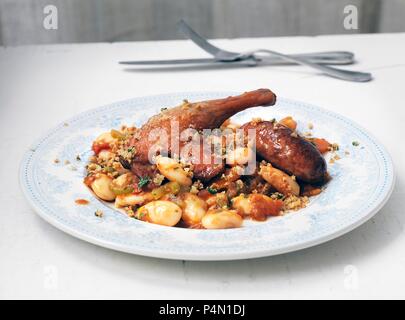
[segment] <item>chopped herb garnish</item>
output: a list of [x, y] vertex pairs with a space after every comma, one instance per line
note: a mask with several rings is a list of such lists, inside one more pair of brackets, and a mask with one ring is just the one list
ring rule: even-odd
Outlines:
[[272, 194], [272, 198], [279, 200], [280, 200], [284, 199], [284, 195], [282, 193], [276, 192]]
[[81, 161], [81, 159], [80, 155], [77, 155], [76, 158], [77, 161]]
[[169, 108], [165, 107], [160, 109], [161, 111], [162, 112], [168, 110], [168, 109]]
[[209, 187], [208, 186], [207, 191], [212, 194], [216, 194], [218, 192], [217, 189]]
[[361, 144], [357, 141], [353, 141], [352, 144], [352, 145], [357, 147], [358, 146]]
[[134, 147], [129, 147], [127, 150], [127, 152], [132, 153], [134, 151]]
[[138, 187], [141, 188], [145, 186], [150, 182], [150, 178], [148, 177], [141, 177], [139, 182], [138, 183]]

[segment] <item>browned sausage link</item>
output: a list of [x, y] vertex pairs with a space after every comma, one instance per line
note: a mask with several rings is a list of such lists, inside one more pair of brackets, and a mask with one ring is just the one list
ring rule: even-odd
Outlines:
[[242, 126], [246, 133], [248, 129], [256, 129], [256, 149], [258, 154], [275, 166], [289, 174], [296, 176], [299, 180], [310, 183], [319, 183], [323, 181], [325, 177], [327, 168], [325, 160], [315, 146], [301, 137], [297, 136], [292, 130], [283, 125], [267, 121], [256, 122], [252, 121]]

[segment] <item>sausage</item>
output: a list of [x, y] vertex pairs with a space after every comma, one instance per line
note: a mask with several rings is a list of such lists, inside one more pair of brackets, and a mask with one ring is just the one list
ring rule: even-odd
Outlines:
[[325, 160], [321, 154], [314, 145], [296, 134], [296, 132], [281, 124], [269, 121], [253, 121], [245, 124], [241, 127], [245, 132], [245, 136], [250, 128], [256, 130], [256, 150], [259, 155], [276, 167], [291, 175], [295, 176], [301, 181], [309, 183], [322, 183], [325, 179], [327, 168]]

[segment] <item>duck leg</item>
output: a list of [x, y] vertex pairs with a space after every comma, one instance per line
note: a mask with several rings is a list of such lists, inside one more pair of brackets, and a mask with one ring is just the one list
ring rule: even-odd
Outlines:
[[[135, 148], [134, 162], [150, 162], [150, 151], [156, 148], [156, 140], [164, 135], [168, 138], [164, 141], [167, 153], [171, 154], [171, 147], [175, 138], [175, 143], [180, 141], [180, 134], [190, 128], [199, 131], [206, 129], [210, 129], [219, 128], [224, 121], [235, 114], [246, 109], [259, 106], [267, 106], [274, 105], [276, 101], [276, 97], [274, 93], [268, 89], [258, 89], [258, 90], [247, 92], [238, 96], [233, 96], [223, 99], [218, 99], [192, 103], [186, 101], [181, 105], [170, 109], [164, 110], [157, 115], [150, 118], [139, 130], [136, 136], [130, 142], [130, 146]], [[173, 135], [173, 125], [177, 127]], [[154, 135], [155, 139], [150, 137]]]

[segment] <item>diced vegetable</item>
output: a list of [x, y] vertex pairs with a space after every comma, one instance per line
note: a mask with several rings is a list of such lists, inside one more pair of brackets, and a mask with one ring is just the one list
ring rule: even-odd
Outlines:
[[111, 186], [110, 188], [114, 193], [114, 194], [118, 195], [127, 194], [134, 192], [134, 188], [131, 186], [130, 186], [123, 188], [119, 188]]
[[94, 152], [97, 156], [102, 150], [110, 150], [110, 144], [105, 142], [100, 142], [102, 143], [96, 142], [94, 142], [92, 146], [93, 153]]
[[330, 151], [331, 144], [326, 140], [321, 138], [314, 138], [310, 140], [316, 147], [319, 151], [319, 152], [323, 154], [328, 152], [329, 151]]
[[111, 135], [114, 139], [123, 140], [127, 137], [121, 132], [117, 130], [113, 129], [111, 131]]
[[287, 116], [278, 122], [285, 126], [289, 128], [294, 131], [295, 131], [297, 127], [297, 123], [291, 116]]
[[164, 185], [157, 188], [153, 189], [151, 193], [154, 199], [159, 199], [168, 194], [177, 195], [180, 191], [181, 187], [179, 183], [175, 182], [169, 182]]
[[266, 220], [267, 216], [275, 216], [279, 215], [283, 206], [283, 201], [279, 200], [273, 199], [265, 195], [259, 194], [251, 194], [246, 197], [243, 195], [241, 195], [232, 199], [232, 207], [244, 216], [249, 216], [255, 220], [261, 221]]
[[267, 216], [278, 216], [280, 213], [283, 206], [283, 200], [274, 200], [267, 196], [259, 194], [251, 194], [249, 197], [252, 207], [251, 215], [253, 219], [258, 220], [265, 220]]

